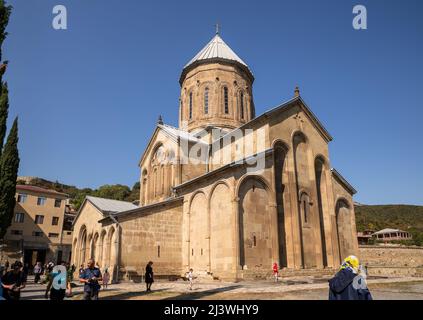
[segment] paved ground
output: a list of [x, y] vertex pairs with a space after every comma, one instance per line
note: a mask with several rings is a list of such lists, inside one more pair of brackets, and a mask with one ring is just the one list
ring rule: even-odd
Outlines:
[[[185, 300], [206, 299], [228, 300], [247, 299], [311, 300], [326, 300], [328, 296], [327, 279], [300, 278], [281, 281], [277, 283], [270, 281], [245, 281], [236, 283], [220, 282], [195, 282], [193, 291], [189, 291], [187, 282], [182, 281], [164, 282], [154, 282], [152, 293], [146, 294], [144, 284], [128, 283], [115, 284], [100, 292], [100, 299], [128, 299], [132, 300], [181, 299]], [[390, 279], [373, 279], [368, 281], [368, 285], [375, 300], [423, 300], [423, 278], [392, 278]], [[45, 285], [33, 284], [33, 279], [29, 277], [27, 286], [22, 293], [22, 299], [29, 299], [40, 300], [44, 299]], [[82, 286], [79, 285], [73, 289], [74, 296], [66, 299], [80, 300], [82, 296]]]

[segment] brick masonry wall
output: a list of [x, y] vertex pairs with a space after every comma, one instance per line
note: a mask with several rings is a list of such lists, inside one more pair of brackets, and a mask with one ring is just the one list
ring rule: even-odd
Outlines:
[[416, 247], [366, 246], [360, 246], [359, 248], [361, 263], [368, 265], [369, 275], [393, 276], [416, 276], [423, 277], [423, 247]]
[[159, 277], [163, 277], [176, 276], [181, 274], [182, 266], [181, 250], [182, 245], [181, 241], [182, 233], [181, 229], [182, 221], [182, 207], [180, 203], [177, 203], [151, 210], [148, 214], [143, 214], [140, 216], [120, 222], [124, 233], [122, 234], [121, 269], [122, 275], [134, 280], [144, 275], [146, 265], [148, 261], [152, 260], [154, 264], [153, 267], [155, 275]]

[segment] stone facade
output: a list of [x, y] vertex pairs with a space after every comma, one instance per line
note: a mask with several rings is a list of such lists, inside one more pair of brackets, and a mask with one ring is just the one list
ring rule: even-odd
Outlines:
[[[112, 249], [120, 278], [140, 277], [148, 260], [154, 261], [156, 275], [182, 275], [191, 267], [197, 274], [222, 279], [243, 279], [255, 274], [270, 272], [274, 262], [286, 270], [337, 268], [343, 258], [351, 254], [358, 254], [353, 199], [355, 191], [341, 175], [330, 166], [328, 145], [332, 138], [300, 96], [298, 88], [291, 100], [257, 117], [254, 108], [252, 89], [254, 78], [246, 65], [233, 54], [233, 59], [214, 57], [196, 61], [185, 67], [181, 75], [180, 118], [179, 129], [162, 123], [161, 117], [139, 164], [141, 171], [140, 207], [131, 211], [117, 212], [111, 217], [104, 214], [96, 215], [89, 212], [89, 208], [82, 208], [75, 223], [75, 235], [81, 234], [81, 225], [89, 226], [99, 234], [110, 228], [120, 229], [115, 245]], [[74, 238], [76, 252], [88, 238]]]
[[359, 256], [362, 263], [368, 266], [369, 274], [375, 276], [414, 276], [423, 277], [423, 247], [385, 246], [359, 246]]

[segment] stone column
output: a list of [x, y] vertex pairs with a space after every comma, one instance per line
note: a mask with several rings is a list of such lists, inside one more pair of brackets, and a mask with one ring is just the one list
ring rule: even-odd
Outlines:
[[233, 254], [234, 259], [233, 260], [233, 266], [232, 268], [234, 273], [236, 277], [238, 277], [238, 273], [241, 269], [240, 262], [240, 246], [244, 244], [240, 244], [240, 230], [241, 226], [239, 224], [239, 210], [240, 202], [239, 204], [240, 199], [239, 198], [236, 194], [232, 201], [232, 206], [233, 224], [234, 228], [233, 229], [234, 249]]
[[[272, 254], [272, 263], [277, 262], [279, 266], [279, 263], [280, 259], [279, 258], [279, 242], [278, 221], [278, 214], [277, 207], [276, 203], [269, 203], [269, 210], [271, 221], [271, 232]], [[271, 192], [270, 189], [269, 192]]]

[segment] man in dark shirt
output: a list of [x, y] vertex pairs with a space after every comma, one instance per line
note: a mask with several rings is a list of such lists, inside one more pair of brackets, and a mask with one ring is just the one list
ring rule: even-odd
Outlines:
[[26, 278], [22, 270], [23, 265], [20, 261], [16, 261], [12, 266], [12, 270], [8, 272], [1, 277], [1, 284], [3, 288], [3, 298], [7, 300], [20, 300], [20, 291], [25, 288], [26, 282]]
[[87, 264], [88, 267], [80, 273], [80, 282], [85, 284], [84, 287], [84, 295], [83, 300], [98, 300], [98, 295], [101, 285], [100, 287], [99, 281], [102, 281], [102, 275], [99, 269], [95, 267], [95, 263], [94, 259], [90, 259]]

